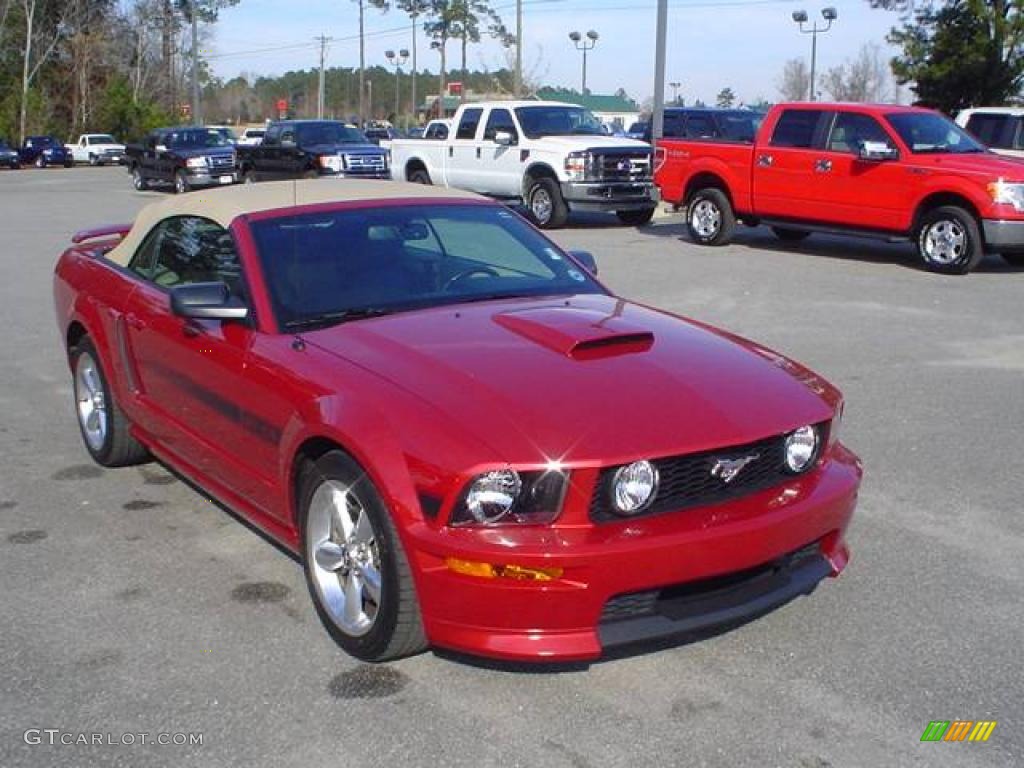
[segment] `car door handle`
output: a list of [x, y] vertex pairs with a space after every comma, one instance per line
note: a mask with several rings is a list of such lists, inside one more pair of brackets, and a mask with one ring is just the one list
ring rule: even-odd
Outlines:
[[476, 149], [476, 158], [479, 159], [481, 158], [481, 149], [482, 148], [478, 147]]
[[771, 167], [773, 164], [773, 156], [769, 155], [760, 155], [757, 160], [757, 165], [761, 167]]
[[448, 146], [448, 155], [449, 157], [453, 157], [454, 152], [454, 148], [452, 146]]
[[819, 173], [826, 173], [831, 172], [832, 168], [832, 161], [827, 159], [818, 159], [815, 163], [815, 171]]

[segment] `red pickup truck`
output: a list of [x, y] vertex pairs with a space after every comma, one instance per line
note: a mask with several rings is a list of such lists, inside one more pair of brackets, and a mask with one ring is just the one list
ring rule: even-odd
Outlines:
[[987, 252], [998, 252], [1012, 265], [1024, 265], [1024, 162], [997, 156], [941, 114], [920, 108], [883, 105], [797, 103], [777, 105], [769, 112], [752, 143], [706, 133], [681, 131], [682, 138], [661, 139], [657, 146], [655, 179], [665, 200], [684, 210], [692, 240], [705, 246], [729, 243], [738, 220], [748, 225], [768, 224], [781, 240], [798, 241], [815, 230], [913, 241], [925, 266], [932, 271], [963, 275], [977, 266]]

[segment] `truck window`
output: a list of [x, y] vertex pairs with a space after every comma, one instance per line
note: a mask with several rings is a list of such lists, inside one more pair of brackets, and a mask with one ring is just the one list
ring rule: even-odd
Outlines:
[[719, 134], [716, 127], [713, 119], [710, 115], [697, 113], [698, 114], [690, 114], [687, 119], [685, 131], [687, 138], [708, 139], [718, 138]]
[[281, 127], [277, 125], [270, 125], [268, 128], [264, 136], [262, 144], [266, 146], [279, 144], [281, 132]]
[[980, 113], [971, 115], [966, 126], [967, 130], [985, 145], [998, 148], [1006, 148], [1009, 143], [1003, 139], [1007, 125], [1011, 119], [1011, 115], [1001, 114], [986, 114]]
[[[673, 112], [665, 111], [663, 121], [663, 138], [681, 138], [684, 136], [683, 125], [684, 115], [679, 112]], [[640, 131], [643, 130], [642, 124], [635, 124], [641, 126]], [[631, 127], [631, 132], [635, 129]]]
[[448, 138], [448, 126], [443, 123], [436, 123], [429, 126], [424, 138], [436, 140], [443, 140]]
[[785, 110], [776, 125], [770, 142], [771, 146], [778, 147], [803, 148], [808, 149], [813, 147], [817, 126], [824, 112], [820, 110]]
[[459, 123], [456, 135], [456, 139], [470, 140], [475, 139], [477, 130], [482, 114], [482, 108], [472, 108], [464, 110]]
[[511, 133], [514, 139], [518, 138], [518, 133], [510, 112], [505, 109], [492, 109], [488, 117], [483, 138], [494, 142], [496, 133], [500, 131]]
[[892, 149], [896, 149], [894, 143], [878, 122], [868, 115], [845, 112], [839, 112], [833, 124], [827, 146], [828, 151], [854, 153], [858, 153], [865, 142], [872, 142], [883, 143]]

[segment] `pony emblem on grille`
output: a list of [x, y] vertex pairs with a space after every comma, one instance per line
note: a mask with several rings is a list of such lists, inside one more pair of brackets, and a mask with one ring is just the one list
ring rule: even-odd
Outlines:
[[760, 458], [760, 454], [753, 454], [739, 458], [717, 459], [714, 463], [710, 471], [711, 476], [721, 479], [725, 483], [729, 483], [737, 477], [738, 475], [747, 465]]

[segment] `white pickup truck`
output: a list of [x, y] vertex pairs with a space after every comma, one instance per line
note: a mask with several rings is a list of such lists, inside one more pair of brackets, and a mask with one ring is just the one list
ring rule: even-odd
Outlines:
[[125, 145], [118, 143], [110, 134], [81, 134], [77, 143], [66, 145], [76, 163], [88, 163], [94, 166], [103, 165], [107, 163], [121, 164], [125, 159]]
[[390, 144], [393, 179], [466, 189], [501, 199], [524, 201], [539, 227], [556, 228], [564, 225], [570, 211], [614, 211], [625, 224], [639, 226], [651, 220], [658, 198], [652, 175], [652, 148], [644, 142], [604, 135], [601, 122], [588, 111], [576, 105], [541, 101], [509, 101], [463, 104], [453, 118], [447, 139], [394, 139]]

